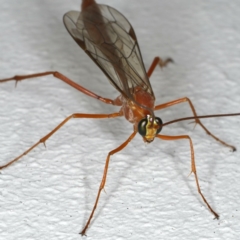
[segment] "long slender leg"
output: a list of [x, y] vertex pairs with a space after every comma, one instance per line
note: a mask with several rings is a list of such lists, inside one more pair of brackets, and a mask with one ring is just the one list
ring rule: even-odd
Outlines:
[[137, 132], [133, 132], [128, 139], [117, 148], [109, 152], [108, 155], [106, 159], [103, 175], [101, 183], [99, 187], [98, 193], [91, 213], [85, 226], [81, 232], [80, 234], [82, 235], [86, 235], [86, 231], [90, 223], [95, 211], [96, 210], [100, 195], [100, 194], [104, 187], [106, 182], [107, 175], [110, 158], [110, 156], [120, 151], [127, 146], [127, 145], [135, 136]]
[[25, 155], [27, 154], [41, 143], [42, 143], [45, 145], [46, 140], [49, 138], [57, 131], [67, 122], [71, 119], [74, 118], [93, 118], [97, 119], [110, 118], [115, 118], [123, 115], [121, 113], [103, 114], [88, 114], [78, 113], [74, 113], [66, 118], [57, 126], [54, 129], [32, 146], [23, 153], [11, 161], [6, 164], [2, 166], [0, 166], [0, 170], [9, 166], [20, 159], [21, 158]]
[[[186, 97], [179, 99], [155, 106], [154, 111], [159, 110], [165, 108], [184, 102], [188, 102], [193, 113], [196, 118], [197, 116], [197, 114], [195, 109], [190, 99]], [[158, 64], [161, 68], [166, 66], [169, 62], [173, 62], [174, 61], [170, 58], [169, 58], [164, 61], [159, 57], [155, 57], [147, 73], [148, 77], [150, 77]], [[233, 150], [231, 151], [236, 151], [236, 147], [232, 145], [228, 144], [217, 137], [208, 130], [202, 123], [199, 119], [195, 119], [196, 124], [198, 124], [204, 129], [206, 133], [212, 137], [217, 141], [226, 146], [231, 148]]]
[[[172, 106], [180, 103], [187, 102], [189, 104], [194, 116], [197, 117], [197, 114], [195, 109], [190, 99], [186, 97], [182, 98], [175, 100], [162, 104], [157, 105], [154, 109], [154, 110], [158, 110]], [[206, 133], [212, 137], [217, 141], [226, 146], [231, 148], [233, 150], [231, 151], [236, 151], [236, 148], [232, 145], [230, 145], [220, 139], [213, 134], [204, 126], [200, 120], [201, 119], [195, 119], [195, 123], [200, 125], [205, 131]]]
[[150, 77], [158, 64], [161, 68], [162, 68], [166, 66], [167, 64], [171, 62], [173, 63], [173, 60], [170, 58], [165, 59], [167, 60], [163, 60], [159, 57], [155, 57], [147, 73], [148, 77]]
[[58, 72], [54, 71], [48, 71], [50, 72], [45, 72], [27, 75], [17, 75], [11, 78], [4, 79], [0, 80], [0, 83], [6, 82], [14, 80], [16, 81], [16, 86], [19, 81], [20, 81], [33, 78], [40, 77], [48, 75], [53, 75], [54, 77], [63, 81], [74, 88], [87, 95], [94, 98], [99, 100], [107, 104], [113, 104], [114, 106], [114, 102], [113, 100], [101, 97], [78, 84], [74, 82], [62, 74]]
[[163, 140], [175, 140], [188, 139], [190, 144], [191, 156], [191, 174], [193, 171], [195, 178], [196, 183], [198, 191], [198, 192], [201, 196], [203, 200], [208, 207], [209, 209], [215, 217], [216, 218], [217, 218], [218, 220], [219, 216], [212, 208], [209, 204], [204, 196], [201, 191], [198, 179], [196, 167], [194, 153], [193, 144], [191, 139], [188, 135], [172, 136], [160, 135], [155, 136]]

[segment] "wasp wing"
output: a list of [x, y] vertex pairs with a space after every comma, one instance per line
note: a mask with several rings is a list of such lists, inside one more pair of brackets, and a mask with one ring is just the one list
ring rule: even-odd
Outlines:
[[125, 98], [134, 100], [133, 96], [135, 87], [138, 86], [145, 91], [152, 95], [154, 100], [154, 94], [147, 76], [134, 30], [126, 18], [119, 12], [113, 8], [105, 5], [94, 4], [86, 8], [81, 12], [75, 11], [71, 11], [65, 14], [63, 20], [68, 31], [73, 38], [78, 44], [100, 68], [105, 74], [113, 85]]

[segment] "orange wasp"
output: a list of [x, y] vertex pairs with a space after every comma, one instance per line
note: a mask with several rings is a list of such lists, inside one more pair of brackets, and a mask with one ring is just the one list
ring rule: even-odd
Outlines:
[[[77, 43], [104, 73], [112, 85], [119, 91], [120, 95], [114, 100], [101, 97], [71, 80], [65, 76], [58, 72], [45, 72], [22, 76], [16, 76], [11, 78], [0, 80], [0, 83], [15, 80], [16, 82], [27, 79], [49, 75], [52, 75], [68, 84], [83, 93], [107, 104], [111, 104], [120, 107], [120, 111], [109, 114], [93, 114], [75, 113], [69, 116], [65, 119], [49, 133], [28, 149], [22, 154], [6, 164], [0, 167], [0, 169], [6, 168], [21, 158], [32, 150], [41, 143], [45, 144], [46, 141], [67, 122], [73, 118], [94, 118], [98, 119], [124, 117], [133, 125], [133, 131], [127, 140], [123, 142], [120, 146], [108, 153], [106, 160], [102, 179], [92, 211], [81, 233], [85, 235], [95, 212], [100, 196], [101, 192], [105, 186], [110, 158], [114, 154], [122, 150], [135, 136], [138, 132], [142, 137], [144, 142], [150, 143], [156, 138], [164, 140], [175, 140], [186, 139], [189, 141], [191, 153], [191, 171], [194, 175], [198, 191], [211, 213], [218, 219], [219, 216], [212, 208], [202, 193], [199, 184], [195, 162], [193, 144], [191, 139], [188, 135], [170, 136], [160, 134], [162, 127], [179, 121], [192, 119], [203, 128], [205, 132], [219, 142], [235, 151], [235, 147], [226, 143], [215, 136], [201, 123], [200, 119], [212, 117], [235, 116], [240, 115], [240, 113], [198, 116], [192, 103], [187, 97], [185, 97], [155, 106], [155, 97], [149, 79], [157, 65], [163, 67], [173, 60], [169, 59], [163, 61], [160, 57], [155, 57], [148, 71], [146, 72], [142, 59], [136, 36], [134, 30], [129, 22], [120, 12], [109, 6], [97, 4], [94, 0], [82, 0], [81, 12], [75, 11], [71, 11], [65, 14], [63, 18], [65, 26], [70, 34]], [[154, 111], [169, 107], [187, 101], [193, 113], [192, 117], [181, 118], [165, 123], [158, 117], [156, 117]]]

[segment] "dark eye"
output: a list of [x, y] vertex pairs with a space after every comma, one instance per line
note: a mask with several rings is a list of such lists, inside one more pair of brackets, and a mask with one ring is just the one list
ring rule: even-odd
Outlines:
[[[158, 117], [155, 118], [156, 123], [160, 126], [163, 124], [162, 120]], [[157, 134], [159, 134], [162, 129], [162, 127], [159, 127], [157, 130]]]
[[146, 136], [146, 127], [148, 122], [147, 118], [145, 118], [141, 120], [138, 124], [138, 131], [141, 136]]

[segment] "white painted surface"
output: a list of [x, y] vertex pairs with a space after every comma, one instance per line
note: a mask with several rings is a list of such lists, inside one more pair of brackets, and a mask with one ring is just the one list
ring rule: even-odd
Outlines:
[[[165, 128], [163, 133], [171, 135], [188, 134], [192, 137], [194, 144], [200, 184], [205, 195], [211, 205], [220, 215], [220, 220], [214, 220], [197, 193], [193, 176], [187, 177], [190, 170], [190, 160], [189, 145], [187, 141], [168, 142], [156, 140], [151, 145], [145, 145], [139, 136], [123, 151], [113, 157], [109, 169], [108, 179], [105, 190], [101, 197], [96, 214], [87, 234], [89, 239], [186, 239], [239, 239], [240, 219], [240, 193], [239, 186], [240, 176], [239, 151], [233, 153], [207, 136], [198, 125], [193, 132], [193, 125], [183, 122]], [[240, 16], [240, 2], [227, 0], [208, 2], [184, 0], [180, 1], [152, 0], [152, 6], [142, 0], [100, 1], [116, 8], [126, 16], [135, 28], [147, 69], [154, 56], [172, 57], [176, 62], [163, 70], [157, 69], [151, 79], [158, 104], [182, 97], [187, 95], [193, 102], [199, 115], [207, 114], [239, 112], [240, 92]], [[41, 145], [17, 163], [0, 172], [0, 240], [57, 239], [71, 240], [81, 239], [79, 233], [86, 221], [92, 208], [100, 181], [107, 153], [125, 140], [132, 131], [132, 126], [122, 118], [114, 120], [72, 120], [47, 142], [47, 150]], [[0, 78], [49, 70], [57, 70], [100, 95], [115, 99], [117, 94], [99, 70], [69, 36], [62, 23], [62, 16], [66, 11], [79, 9], [79, 1], [45, 1], [8, 1], [0, 0]], [[108, 113], [119, 110], [112, 106], [107, 106], [76, 91], [65, 84], [50, 76], [22, 82], [15, 89], [13, 81], [0, 86], [0, 165], [21, 153], [55, 127], [60, 121], [73, 112]], [[209, 129], [222, 139], [240, 148], [240, 117], [217, 119], [207, 119], [203, 121]], [[165, 121], [192, 114], [186, 103], [161, 111], [158, 115]]]

